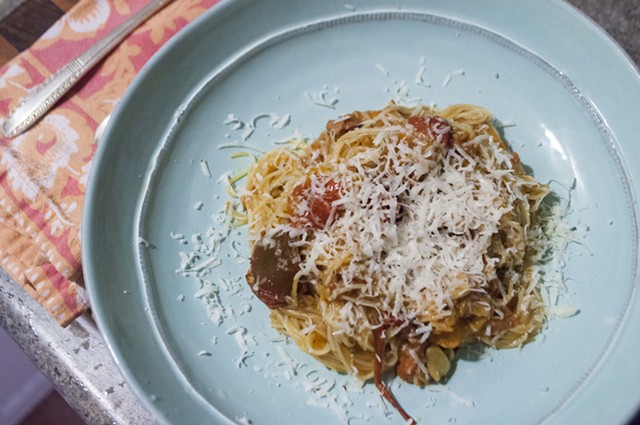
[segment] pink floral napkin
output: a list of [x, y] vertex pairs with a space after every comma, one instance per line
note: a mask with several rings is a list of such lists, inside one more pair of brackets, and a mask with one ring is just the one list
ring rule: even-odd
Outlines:
[[[142, 25], [93, 70], [32, 129], [13, 139], [0, 138], [0, 266], [64, 326], [89, 309], [88, 301], [83, 287], [80, 233], [83, 198], [95, 150], [94, 133], [99, 124], [111, 111], [139, 70], [156, 51], [179, 30], [215, 4], [218, 0], [176, 0]], [[0, 124], [12, 109], [33, 87], [47, 78], [64, 64], [81, 53], [115, 26], [142, 7], [149, 0], [81, 0], [31, 47], [0, 69]]]

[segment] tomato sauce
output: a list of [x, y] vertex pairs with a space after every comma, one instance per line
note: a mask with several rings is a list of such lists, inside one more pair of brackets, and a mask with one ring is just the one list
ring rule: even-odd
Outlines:
[[[331, 218], [331, 214], [334, 207], [333, 203], [341, 199], [341, 195], [342, 187], [339, 181], [330, 179], [319, 185], [311, 185], [311, 179], [307, 178], [304, 182], [295, 187], [290, 198], [295, 212], [293, 220], [294, 224], [298, 227], [310, 227], [316, 229], [324, 228]], [[300, 209], [303, 204], [307, 207]]]

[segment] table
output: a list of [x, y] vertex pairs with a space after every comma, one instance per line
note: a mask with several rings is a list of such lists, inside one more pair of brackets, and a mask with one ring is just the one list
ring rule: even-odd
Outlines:
[[[91, 316], [86, 315], [63, 329], [1, 269], [0, 271], [0, 324], [49, 379], [53, 385], [88, 424], [154, 424], [154, 420], [134, 394], [122, 376]], [[4, 63], [23, 50], [43, 31], [78, 0], [6, 0], [0, 3], [0, 65]], [[621, 45], [636, 64], [640, 66], [640, 0], [570, 0], [570, 2], [599, 24]], [[9, 14], [3, 12], [7, 4], [19, 4], [19, 9]], [[640, 413], [631, 424], [640, 425]]]

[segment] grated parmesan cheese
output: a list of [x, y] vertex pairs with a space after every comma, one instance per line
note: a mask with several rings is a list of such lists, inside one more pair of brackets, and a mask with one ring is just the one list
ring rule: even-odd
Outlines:
[[379, 64], [375, 64], [375, 67], [386, 76], [389, 76], [390, 74], [389, 72], [383, 65]]
[[447, 86], [452, 80], [454, 76], [460, 76], [465, 75], [465, 71], [462, 69], [456, 69], [450, 73], [445, 76], [442, 85], [443, 88]]
[[200, 161], [201, 170], [202, 172], [207, 178], [211, 178], [212, 176], [209, 166], [207, 161], [203, 159], [203, 160]]
[[152, 248], [153, 246], [149, 241], [144, 238], [140, 236], [138, 238], [138, 244], [146, 248]]
[[[329, 90], [326, 85], [321, 92], [315, 93], [309, 92], [305, 92], [305, 96], [313, 103], [319, 106], [326, 107], [331, 109], [335, 109], [336, 105], [339, 101], [337, 97], [329, 97]], [[334, 92], [338, 92], [335, 89]]]
[[243, 121], [238, 118], [235, 114], [229, 114], [226, 119], [223, 123], [228, 126], [229, 126], [234, 130], [238, 130], [242, 129], [245, 125]]
[[[491, 156], [496, 163], [478, 164], [458, 146], [449, 149], [449, 156], [437, 173], [432, 173], [437, 164], [434, 151], [427, 154], [399, 142], [395, 134], [407, 130], [402, 127], [389, 127], [379, 133], [372, 144], [394, 147], [386, 150], [386, 159], [379, 158], [375, 149], [364, 151], [352, 161], [338, 165], [337, 175], [329, 177], [343, 182], [344, 194], [340, 202], [344, 213], [333, 222], [331, 229], [316, 230], [312, 241], [300, 241], [307, 250], [300, 267], [300, 275], [313, 276], [318, 274], [318, 259], [337, 255], [336, 247], [350, 246], [357, 256], [342, 271], [342, 283], [346, 289], [355, 282], [364, 281], [363, 294], [379, 294], [383, 297], [382, 306], [393, 317], [404, 317], [407, 321], [420, 314], [420, 306], [433, 305], [433, 314], [445, 317], [452, 302], [452, 294], [476, 286], [469, 283], [486, 281], [484, 256], [503, 216], [511, 211], [518, 194], [509, 192], [501, 183], [504, 177], [511, 178], [511, 156], [488, 143], [489, 149], [494, 149]], [[369, 320], [352, 302], [346, 302], [340, 309], [335, 322], [336, 332], [355, 337], [354, 330], [369, 326]], [[297, 231], [286, 224], [279, 224], [272, 233]], [[397, 224], [394, 216], [400, 204], [403, 209], [404, 219]], [[418, 331], [427, 339], [431, 330], [426, 327]], [[471, 143], [481, 143], [487, 136], [483, 135]], [[367, 169], [360, 167], [362, 163], [370, 164]], [[392, 174], [385, 169], [394, 169]]]
[[250, 425], [253, 423], [247, 416], [243, 416], [241, 417], [236, 417], [235, 420], [239, 425]]

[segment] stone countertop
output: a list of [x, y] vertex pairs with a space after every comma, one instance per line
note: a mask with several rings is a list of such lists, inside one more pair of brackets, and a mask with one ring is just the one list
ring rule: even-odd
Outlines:
[[87, 315], [81, 317], [65, 328], [60, 327], [50, 315], [18, 285], [10, 279], [6, 273], [0, 269], [0, 324], [41, 371], [52, 383], [54, 387], [87, 424], [123, 424], [142, 425], [155, 423], [153, 418], [142, 405], [126, 383], [108, 349], [103, 338], [92, 319]]
[[567, 0], [595, 22], [603, 29], [626, 51], [629, 56], [635, 63], [637, 67], [640, 67], [640, 0]]
[[[0, 323], [29, 357], [51, 381], [54, 386], [88, 424], [133, 424], [140, 425], [156, 423], [134, 394], [122, 376], [95, 324], [89, 316], [85, 316], [63, 329], [21, 288], [0, 269]], [[569, 0], [569, 2], [581, 10], [614, 38], [636, 64], [640, 67], [640, 0]], [[640, 415], [632, 423], [640, 425]]]

